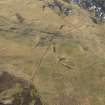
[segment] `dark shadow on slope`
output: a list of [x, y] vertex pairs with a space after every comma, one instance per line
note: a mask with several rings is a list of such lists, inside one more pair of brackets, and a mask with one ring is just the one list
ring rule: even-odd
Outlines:
[[43, 105], [41, 99], [41, 98], [38, 93], [36, 87], [31, 84], [27, 82], [29, 81], [25, 80], [21, 79], [23, 78], [18, 78], [6, 72], [0, 72], [0, 105], [31, 105], [29, 104], [34, 105]]

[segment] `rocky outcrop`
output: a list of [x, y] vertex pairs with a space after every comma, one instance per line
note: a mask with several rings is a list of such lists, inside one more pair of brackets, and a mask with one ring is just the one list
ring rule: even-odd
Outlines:
[[24, 80], [20, 78], [18, 78], [6, 72], [0, 72], [0, 105], [42, 105], [41, 98], [38, 93], [36, 88], [26, 80]]

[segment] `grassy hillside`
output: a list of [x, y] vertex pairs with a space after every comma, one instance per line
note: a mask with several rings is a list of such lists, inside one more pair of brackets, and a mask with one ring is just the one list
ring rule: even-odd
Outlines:
[[[16, 75], [20, 71], [23, 78], [25, 73], [27, 79], [33, 78], [33, 83], [36, 87], [42, 97], [42, 100], [49, 105], [105, 105], [105, 74], [104, 70], [105, 66], [105, 39], [104, 41], [105, 33], [105, 28], [104, 24], [98, 25], [94, 24], [91, 20], [88, 13], [82, 9], [77, 6], [73, 5], [73, 14], [67, 17], [59, 16], [52, 10], [50, 8], [46, 8], [44, 12], [42, 9], [43, 2], [36, 0], [0, 0], [0, 66], [1, 70], [8, 71], [12, 74]], [[19, 13], [24, 18], [24, 22], [20, 24], [16, 17], [16, 13]], [[60, 28], [63, 24], [63, 28], [61, 30]]]

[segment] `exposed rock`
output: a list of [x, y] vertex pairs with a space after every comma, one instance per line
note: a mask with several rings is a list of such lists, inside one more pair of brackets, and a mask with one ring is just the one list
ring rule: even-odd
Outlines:
[[[1, 70], [0, 75], [1, 73], [0, 78], [0, 105], [30, 105], [30, 103], [34, 103], [31, 105], [42, 105], [42, 103], [39, 95], [36, 88], [31, 83], [29, 86], [29, 82], [28, 84], [27, 81], [20, 78], [18, 78], [6, 72], [2, 72]], [[27, 84], [27, 86], [25, 85]]]

